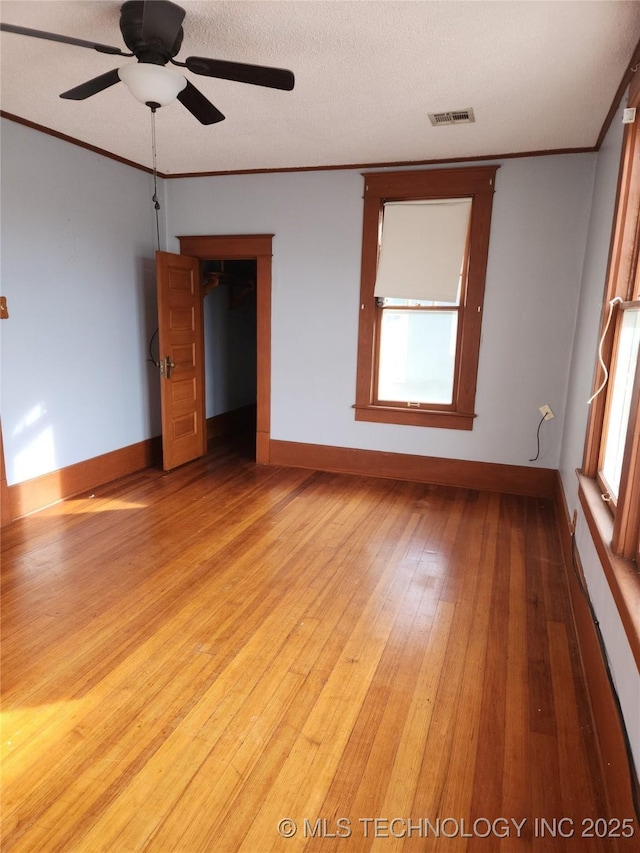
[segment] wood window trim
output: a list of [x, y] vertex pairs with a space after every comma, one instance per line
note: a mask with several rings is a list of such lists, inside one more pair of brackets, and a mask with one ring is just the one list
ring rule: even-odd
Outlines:
[[587, 477], [578, 470], [577, 474], [579, 483], [578, 495], [593, 542], [618, 611], [638, 668], [640, 671], [640, 574], [637, 563], [615, 554], [612, 548], [613, 532], [613, 518], [606, 505], [602, 500], [599, 488], [593, 478]]
[[[607, 326], [610, 302], [618, 295], [625, 303], [632, 304], [638, 284], [638, 258], [640, 251], [640, 165], [637, 161], [637, 154], [640, 149], [640, 117], [632, 124], [626, 125], [622, 149], [615, 209], [616, 213], [611, 238], [608, 269], [599, 334], [601, 340]], [[637, 371], [623, 463], [620, 491], [615, 507], [609, 507], [614, 519], [611, 537], [607, 543], [617, 555], [629, 560], [637, 560], [640, 519], [640, 461], [638, 457], [638, 444], [640, 440], [640, 405], [638, 385], [640, 381]], [[592, 401], [588, 422], [582, 468], [582, 474], [600, 484], [599, 468], [606, 428], [608, 397], [606, 389]], [[602, 358], [610, 370], [613, 366], [615, 344], [621, 319], [621, 311], [619, 305], [614, 311], [610, 325], [602, 345]], [[634, 85], [628, 105], [638, 107], [640, 103], [640, 86]], [[603, 369], [598, 363], [594, 378], [594, 387], [599, 387], [603, 378]]]
[[[634, 154], [640, 147], [640, 117], [632, 124], [626, 125], [622, 149], [615, 205], [615, 218], [610, 245], [607, 277], [599, 333], [600, 341], [606, 327], [610, 301], [618, 294], [626, 301], [633, 297], [632, 288], [634, 277], [632, 273], [639, 248], [637, 234], [638, 224], [637, 215], [629, 212], [640, 211], [640, 167], [634, 163]], [[582, 472], [587, 476], [595, 479], [597, 475], [600, 450], [603, 437], [603, 425], [605, 420], [606, 394], [601, 393], [591, 402], [582, 467]], [[611, 327], [602, 344], [602, 359], [608, 366], [611, 362], [614, 346], [613, 328]], [[633, 99], [629, 99], [629, 107], [640, 107], [640, 73], [636, 72], [632, 85]], [[602, 367], [598, 362], [592, 387], [598, 388], [604, 377]]]
[[[469, 430], [473, 427], [481, 326], [491, 215], [496, 173], [499, 165], [435, 170], [365, 173], [362, 255], [355, 417], [358, 421]], [[380, 224], [384, 202], [455, 197], [473, 197], [469, 237], [469, 264], [465, 291], [461, 300], [454, 385], [454, 400], [451, 406], [423, 406], [416, 408], [405, 405], [386, 405], [375, 402], [376, 350], [380, 312], [373, 294], [378, 260]]]
[[[640, 363], [636, 370], [618, 497], [614, 508], [602, 499], [602, 479], [599, 474], [602, 447], [605, 437], [608, 400], [606, 389], [592, 401], [587, 426], [582, 468], [578, 473], [580, 502], [602, 566], [636, 659], [640, 665]], [[622, 148], [613, 224], [599, 335], [604, 363], [611, 369], [616, 349], [616, 338], [622, 317], [620, 305], [614, 310], [609, 329], [603, 341], [611, 300], [618, 296], [629, 306], [637, 298], [640, 245], [640, 165], [637, 160], [640, 149], [640, 116], [634, 123], [626, 125]], [[628, 106], [638, 108], [640, 104], [640, 73], [636, 72], [630, 87]], [[598, 362], [594, 375], [593, 388], [599, 387], [604, 377], [602, 366]]]

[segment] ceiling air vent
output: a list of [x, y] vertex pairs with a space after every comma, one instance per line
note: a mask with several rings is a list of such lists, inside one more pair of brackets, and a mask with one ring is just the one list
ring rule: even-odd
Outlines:
[[475, 121], [474, 113], [471, 107], [466, 109], [455, 110], [438, 113], [429, 113], [429, 118], [433, 126], [447, 125], [463, 123], [471, 123]]

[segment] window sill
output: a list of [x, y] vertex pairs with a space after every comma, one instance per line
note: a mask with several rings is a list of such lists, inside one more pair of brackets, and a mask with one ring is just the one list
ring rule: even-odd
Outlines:
[[451, 411], [444, 411], [387, 406], [354, 404], [356, 421], [365, 421], [381, 423], [464, 430], [472, 430], [475, 416]]
[[600, 491], [595, 480], [578, 473], [579, 487], [578, 494], [593, 541], [618, 610], [633, 654], [637, 665], [640, 671], [640, 573], [633, 562], [617, 556], [612, 552], [610, 546], [613, 529], [613, 519], [601, 496]]

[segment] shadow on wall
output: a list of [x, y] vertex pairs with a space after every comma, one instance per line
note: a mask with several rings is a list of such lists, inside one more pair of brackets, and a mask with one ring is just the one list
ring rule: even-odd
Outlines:
[[257, 322], [256, 299], [256, 260], [210, 260], [203, 263], [204, 286], [206, 295], [204, 302], [206, 413], [208, 418], [238, 409], [256, 403], [257, 389]]
[[147, 368], [144, 386], [146, 394], [146, 403], [145, 410], [147, 414], [148, 435], [152, 437], [161, 435], [160, 377], [157, 365], [159, 359], [157, 335], [158, 325], [158, 316], [155, 259], [139, 258], [138, 283], [138, 296], [140, 335], [141, 340], [145, 342], [145, 350], [141, 357], [146, 360]]

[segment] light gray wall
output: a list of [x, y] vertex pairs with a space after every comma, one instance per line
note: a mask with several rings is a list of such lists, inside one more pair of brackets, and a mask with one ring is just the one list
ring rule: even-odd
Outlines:
[[524, 465], [535, 455], [540, 404], [549, 403], [557, 417], [543, 425], [540, 457], [536, 466], [558, 467], [572, 339], [584, 253], [595, 164], [594, 153], [505, 160], [497, 172], [476, 404], [477, 418], [472, 432], [355, 422], [354, 415], [362, 217], [363, 178], [359, 171], [338, 171], [228, 176], [167, 181], [169, 249], [178, 251], [177, 234], [274, 233], [272, 327], [272, 435], [275, 439]]
[[[557, 417], [542, 426], [539, 466], [558, 467], [571, 349], [596, 158], [593, 153], [503, 160], [497, 175], [479, 370], [475, 427], [468, 432], [355, 422], [354, 416], [363, 178], [356, 170], [225, 176], [160, 182], [163, 248], [178, 251], [178, 233], [274, 233], [272, 328], [272, 436], [276, 439], [526, 465], [534, 453], [539, 404], [550, 403]], [[158, 434], [158, 376], [147, 362], [147, 342], [156, 325], [153, 261], [156, 246], [151, 176], [14, 123], [3, 120], [2, 245], [3, 290], [9, 301], [12, 321], [2, 324], [3, 363], [21, 367], [3, 370], [2, 411], [9, 483], [20, 481]]]
[[586, 401], [591, 396], [598, 343], [598, 336], [612, 227], [623, 132], [621, 120], [622, 105], [598, 154], [597, 165], [587, 244], [570, 370], [564, 433], [560, 461], [560, 469], [563, 486], [570, 513], [578, 509], [578, 520], [576, 540], [590, 595], [604, 638], [610, 665], [625, 718], [636, 765], [640, 772], [640, 678], [629, 643], [578, 500], [578, 484], [575, 470], [581, 467], [589, 408]]
[[7, 120], [2, 120], [1, 266], [2, 294], [7, 297], [10, 318], [1, 324], [2, 371], [1, 408], [8, 484], [13, 484], [137, 442], [159, 433], [158, 379], [147, 361], [147, 343], [156, 326], [155, 277], [155, 220], [151, 202], [152, 178], [143, 172]]

